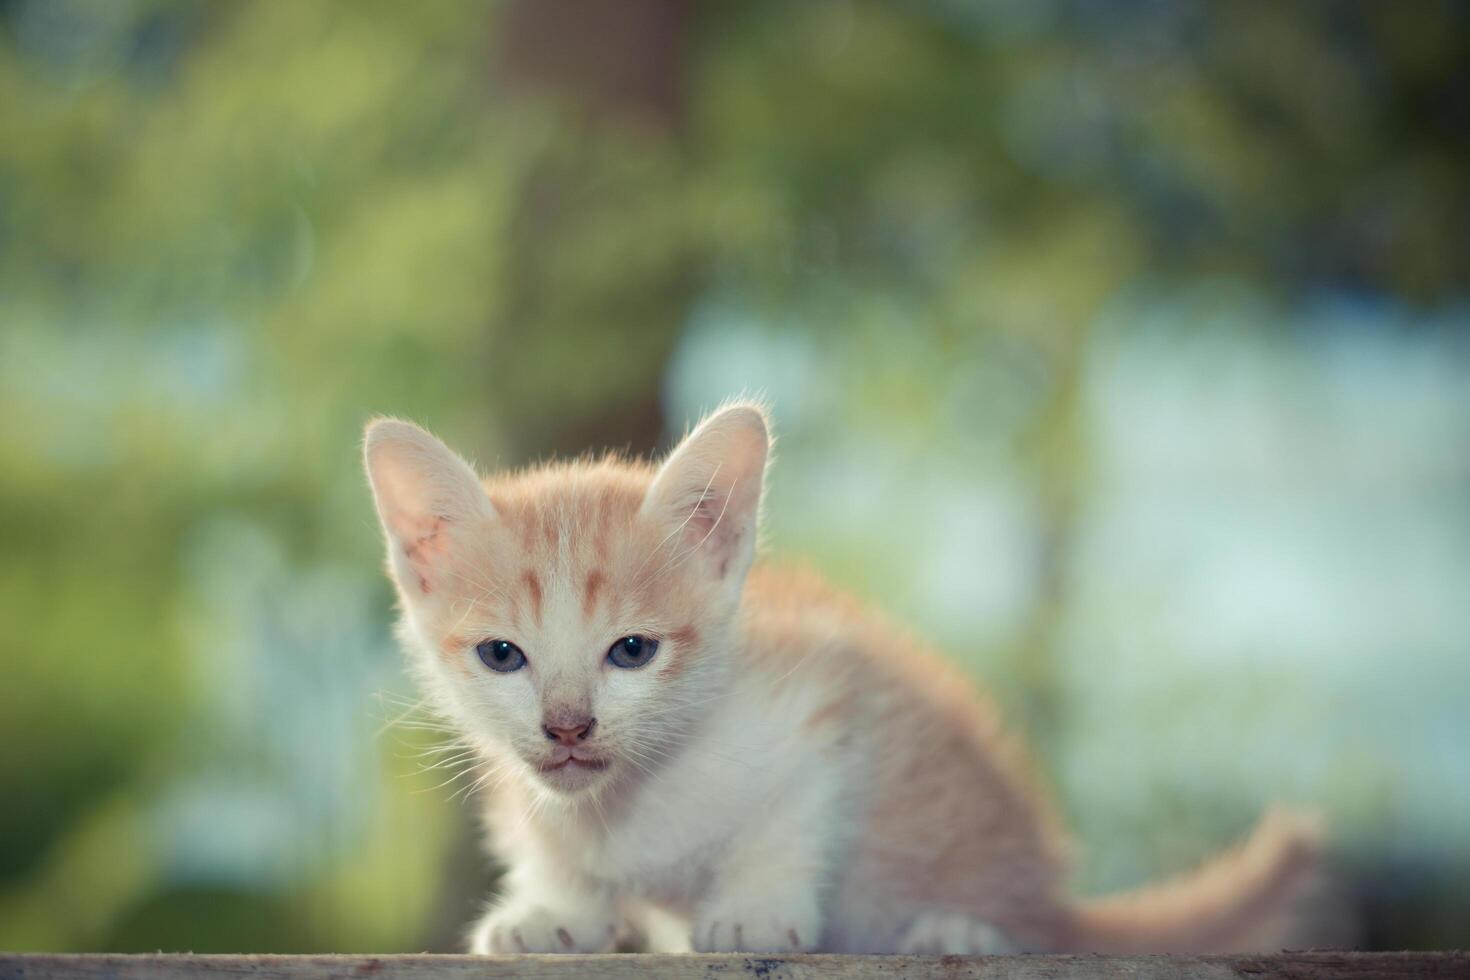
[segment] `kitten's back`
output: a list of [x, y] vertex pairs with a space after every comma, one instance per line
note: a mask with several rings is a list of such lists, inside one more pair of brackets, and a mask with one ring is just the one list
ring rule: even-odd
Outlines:
[[804, 569], [758, 564], [749, 575], [743, 610], [745, 648], [740, 652], [765, 684], [777, 691], [791, 684], [808, 690], [810, 709], [800, 724], [803, 738], [850, 761], [864, 770], [856, 853], [841, 886], [854, 902], [867, 906], [875, 930], [911, 907], [945, 905], [972, 910], [1023, 941], [1040, 944], [1063, 929], [1067, 914], [1061, 888], [1067, 865], [1063, 834], [1017, 742], [1005, 734], [994, 711], [967, 676], [868, 607]]

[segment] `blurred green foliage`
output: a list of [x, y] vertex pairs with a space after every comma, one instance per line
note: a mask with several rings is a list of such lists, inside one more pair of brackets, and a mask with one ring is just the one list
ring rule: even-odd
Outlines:
[[[1470, 42], [1461, 5], [1010, 2], [630, 3], [616, 15], [571, 3], [13, 0], [0, 6], [0, 598], [4, 706], [0, 720], [0, 948], [403, 949], [449, 945], [490, 876], [466, 867], [462, 811], [404, 753], [429, 739], [375, 732], [397, 708], [372, 710], [373, 690], [401, 697], [374, 527], [357, 477], [356, 434], [374, 412], [419, 417], [491, 466], [606, 445], [648, 450], [684, 418], [663, 418], [673, 356], [689, 330], [724, 311], [786, 324], [814, 344], [809, 385], [839, 355], [858, 359], [862, 385], [842, 403], [853, 428], [922, 448], [979, 357], [1008, 401], [979, 403], [998, 440], [981, 451], [1022, 473], [1041, 510], [1036, 612], [990, 659], [1007, 701], [1051, 756], [1067, 730], [1055, 657], [1075, 521], [1089, 482], [1081, 371], [1096, 318], [1124, 291], [1205, 279], [1240, 281], [1272, 303], [1333, 291], [1435, 308], [1463, 298], [1470, 261]], [[182, 830], [222, 813], [242, 820], [272, 795], [286, 798], [299, 843], [258, 845], [280, 865], [214, 868]], [[824, 553], [835, 576], [862, 585], [863, 540], [805, 541], [796, 527], [785, 538]], [[321, 725], [322, 769], [312, 771], [292, 750]], [[230, 784], [260, 786], [261, 796], [189, 808]], [[794, 444], [841, 437], [831, 418], [793, 433]], [[754, 365], [744, 382], [760, 388], [780, 365]], [[359, 768], [334, 790], [329, 773], [348, 757]]]

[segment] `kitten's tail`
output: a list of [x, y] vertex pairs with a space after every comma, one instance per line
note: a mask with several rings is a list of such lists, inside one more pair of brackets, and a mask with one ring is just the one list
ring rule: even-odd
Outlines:
[[1291, 933], [1297, 908], [1319, 865], [1322, 846], [1321, 822], [1314, 816], [1277, 809], [1267, 813], [1244, 844], [1214, 858], [1192, 873], [1124, 894], [1080, 903], [1075, 909], [1068, 949], [1079, 952], [1128, 953], [1235, 952], [1279, 948]]

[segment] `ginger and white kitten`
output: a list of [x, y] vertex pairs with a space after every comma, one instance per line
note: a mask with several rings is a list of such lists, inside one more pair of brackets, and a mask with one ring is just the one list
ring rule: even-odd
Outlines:
[[407, 422], [380, 419], [366, 430], [366, 463], [401, 603], [403, 643], [431, 703], [481, 755], [494, 790], [484, 793], [484, 819], [494, 850], [509, 867], [504, 893], [470, 934], [470, 949], [482, 953], [604, 951], [628, 936], [646, 935], [650, 915], [682, 923], [682, 946], [700, 951], [779, 951], [985, 953], [1010, 950], [1128, 952], [1235, 950], [1272, 942], [1316, 859], [1311, 827], [1283, 813], [1263, 821], [1246, 845], [1180, 880], [1116, 898], [1081, 902], [1066, 895], [1067, 866], [1061, 837], [992, 715], [959, 673], [878, 616], [808, 574], [753, 565], [769, 439], [764, 410], [738, 403], [709, 416], [657, 467], [611, 459], [547, 465], [485, 481], [435, 437]]

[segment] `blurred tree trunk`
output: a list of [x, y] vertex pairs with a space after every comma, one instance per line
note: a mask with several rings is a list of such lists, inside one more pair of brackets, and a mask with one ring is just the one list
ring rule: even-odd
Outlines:
[[[685, 116], [684, 69], [689, 10], [688, 0], [627, 0], [614, 4], [548, 0], [518, 0], [508, 7], [500, 26], [494, 76], [496, 91], [510, 103], [559, 109], [558, 137], [526, 180], [513, 223], [504, 318], [493, 334], [491, 372], [506, 385], [507, 437], [518, 460], [611, 447], [646, 453], [655, 447], [664, 427], [660, 396], [663, 376], [684, 321], [691, 290], [687, 253], [675, 242], [659, 244], [670, 231], [661, 211], [670, 199], [667, 169], [631, 175], [618, 167], [620, 145], [680, 165]], [[630, 222], [635, 235], [643, 227], [657, 260], [629, 263], [585, 248], [605, 228], [620, 227], [625, 235]], [[589, 390], [585, 401], [548, 405], [537, 381], [552, 375], [565, 382], [569, 373]], [[566, 254], [592, 252], [588, 267], [568, 269]], [[569, 272], [576, 277], [576, 289], [561, 288]]]
[[1048, 358], [1055, 385], [1038, 424], [1033, 469], [1033, 485], [1040, 508], [1041, 519], [1037, 561], [1037, 599], [1021, 645], [1021, 657], [1013, 667], [1024, 691], [1021, 721], [1031, 748], [1057, 769], [1072, 733], [1061, 687], [1064, 616], [1071, 605], [1070, 582], [1083, 480], [1088, 479], [1088, 453], [1084, 438], [1080, 404], [1085, 337], [1080, 333], [1074, 342], [1061, 345]]

